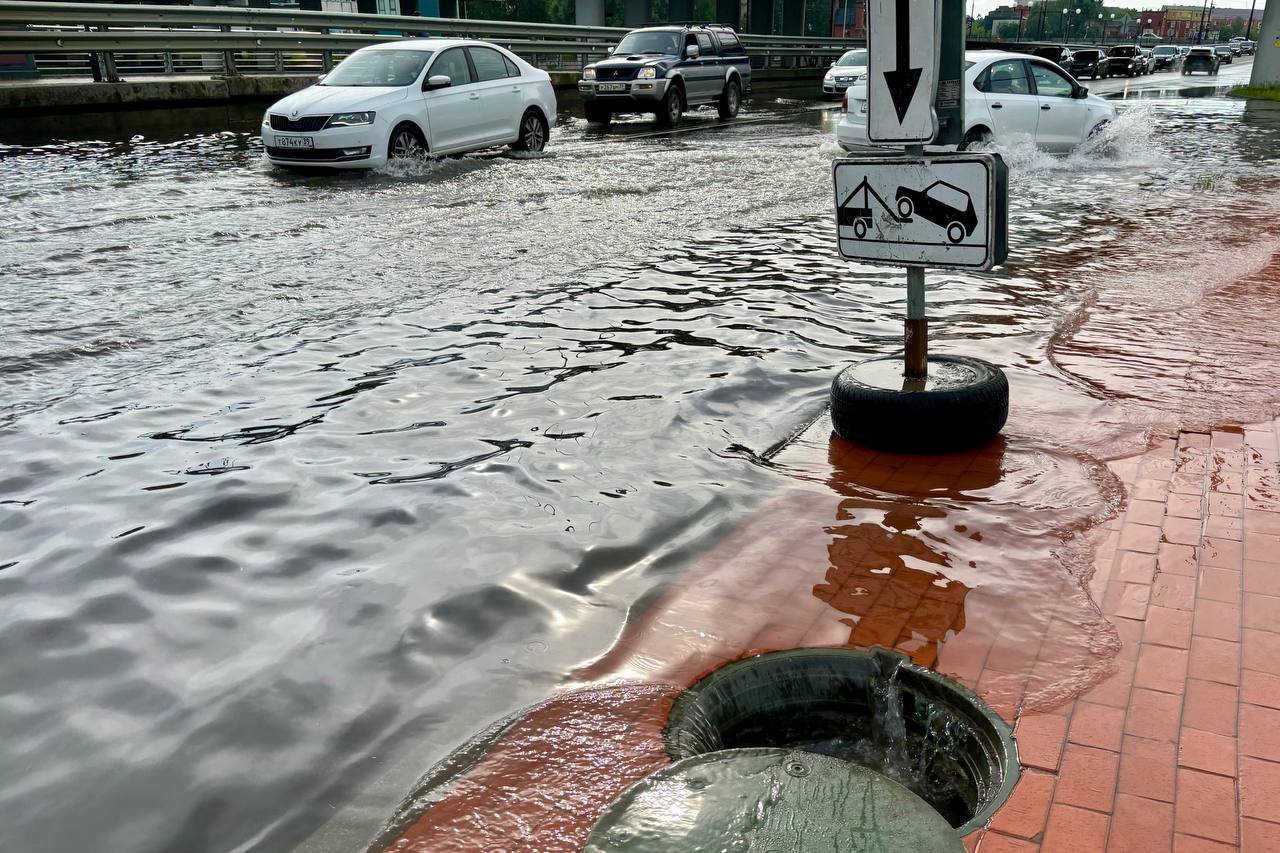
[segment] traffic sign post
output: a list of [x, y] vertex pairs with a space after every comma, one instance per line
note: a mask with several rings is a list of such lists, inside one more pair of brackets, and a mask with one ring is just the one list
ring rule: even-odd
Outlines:
[[[959, 144], [964, 138], [963, 0], [869, 0], [867, 133], [872, 144], [900, 146], [895, 156], [854, 156], [838, 160], [833, 168], [839, 252], [846, 259], [907, 266], [907, 313], [904, 326], [904, 355], [899, 387], [889, 388], [879, 358], [843, 370], [832, 386], [832, 417], [837, 433], [856, 440], [879, 441], [891, 449], [940, 450], [991, 438], [1004, 425], [1008, 402], [1007, 380], [999, 369], [980, 360], [940, 355], [936, 375], [931, 375], [925, 302], [925, 266], [987, 271], [1007, 258], [1007, 170], [998, 153], [925, 154], [925, 144]], [[955, 415], [966, 406], [973, 415], [946, 440], [930, 441], [929, 425], [919, 422], [931, 405]], [[867, 426], [867, 417], [906, 420], [901, 429]]]
[[868, 138], [874, 144], [932, 142], [938, 130], [934, 109], [938, 77], [939, 19], [938, 0], [871, 0], [868, 51], [867, 93], [868, 99]]

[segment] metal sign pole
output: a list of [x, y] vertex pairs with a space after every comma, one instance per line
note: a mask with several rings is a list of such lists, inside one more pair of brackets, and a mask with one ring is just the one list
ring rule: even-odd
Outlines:
[[[907, 313], [904, 329], [904, 352], [905, 364], [904, 377], [909, 380], [926, 380], [928, 371], [928, 322], [926, 312], [923, 266], [907, 266]], [[906, 145], [903, 150], [907, 157], [921, 157], [924, 153], [924, 145]]]

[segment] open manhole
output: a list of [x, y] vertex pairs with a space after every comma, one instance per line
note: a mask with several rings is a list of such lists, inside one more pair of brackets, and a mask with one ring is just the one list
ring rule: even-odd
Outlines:
[[846, 760], [896, 781], [929, 804], [960, 836], [982, 827], [1012, 791], [1019, 775], [1015, 743], [1008, 727], [980, 698], [964, 687], [932, 671], [909, 663], [903, 655], [877, 648], [868, 650], [804, 649], [767, 654], [730, 664], [701, 680], [676, 700], [665, 731], [669, 756], [676, 762], [698, 755], [753, 748], [779, 748], [820, 754]]
[[692, 756], [665, 768], [627, 790], [597, 821], [584, 848], [585, 853], [671, 853], [675, 851], [755, 851], [759, 853], [871, 853], [875, 851], [909, 851], [913, 853], [964, 853], [960, 838], [937, 812], [909, 790], [880, 774], [847, 761], [813, 753], [776, 749], [743, 749]]

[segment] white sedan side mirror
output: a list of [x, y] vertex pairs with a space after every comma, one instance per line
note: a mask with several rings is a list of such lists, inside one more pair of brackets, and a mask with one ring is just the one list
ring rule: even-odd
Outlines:
[[450, 87], [451, 85], [451, 78], [447, 75], [434, 75], [428, 78], [423, 88], [424, 91], [430, 91]]

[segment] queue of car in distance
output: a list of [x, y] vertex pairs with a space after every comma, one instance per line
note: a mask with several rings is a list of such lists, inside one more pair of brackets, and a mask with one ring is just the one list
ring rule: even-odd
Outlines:
[[[1053, 151], [1070, 151], [1099, 132], [1116, 117], [1116, 109], [1112, 103], [1090, 93], [1057, 64], [1038, 56], [992, 50], [965, 52], [964, 97], [965, 131], [960, 149], [970, 149], [995, 140], [1017, 136], [1029, 137], [1039, 147]], [[837, 125], [837, 143], [846, 151], [868, 145], [866, 84], [864, 79], [847, 90]]]
[[414, 38], [359, 48], [313, 85], [274, 103], [263, 116], [261, 134], [268, 162], [285, 167], [376, 168], [397, 157], [456, 154], [504, 144], [521, 150], [542, 151], [555, 121], [557, 104], [549, 75], [495, 44], [463, 39]]
[[669, 127], [678, 123], [686, 110], [715, 105], [722, 120], [736, 118], [743, 95], [750, 91], [751, 76], [750, 61], [735, 31], [729, 26], [689, 24], [643, 28], [629, 32], [611, 52], [610, 58], [585, 66], [578, 88], [588, 122], [606, 125], [616, 113], [654, 113], [658, 126]]

